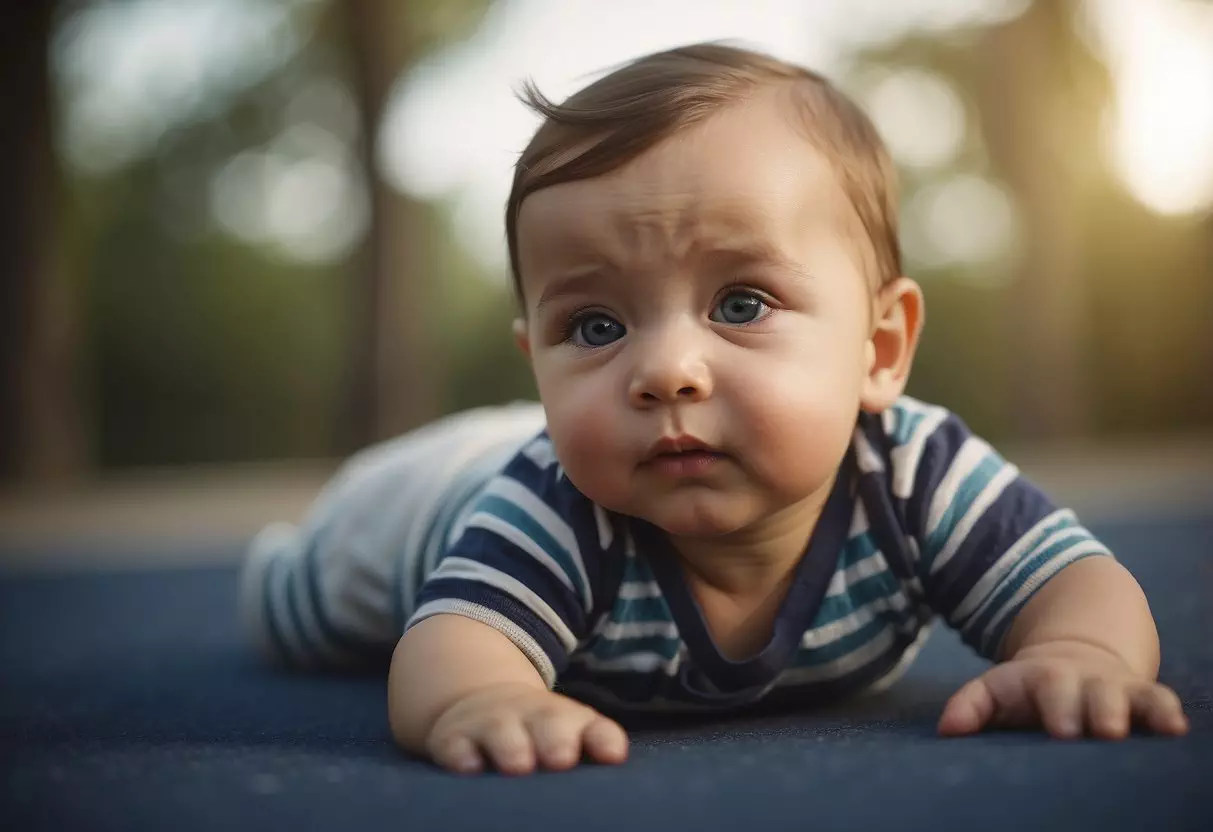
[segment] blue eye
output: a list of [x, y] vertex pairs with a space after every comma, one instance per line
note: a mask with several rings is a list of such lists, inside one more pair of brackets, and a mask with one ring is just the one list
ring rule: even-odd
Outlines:
[[570, 337], [573, 342], [581, 346], [594, 347], [606, 346], [622, 337], [627, 332], [621, 324], [603, 313], [590, 313], [574, 319], [572, 323]]
[[751, 291], [737, 290], [731, 292], [724, 297], [713, 312], [710, 320], [730, 324], [743, 324], [750, 323], [758, 319], [767, 307], [766, 303], [758, 296]]

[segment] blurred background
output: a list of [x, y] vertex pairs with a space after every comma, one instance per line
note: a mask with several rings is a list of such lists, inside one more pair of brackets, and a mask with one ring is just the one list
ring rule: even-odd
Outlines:
[[3, 33], [0, 225], [0, 540], [10, 561], [56, 535], [125, 542], [141, 528], [160, 535], [244, 534], [270, 516], [297, 515], [342, 455], [456, 409], [534, 395], [527, 367], [513, 347], [502, 214], [513, 162], [537, 124], [513, 94], [527, 76], [558, 100], [622, 60], [698, 39], [731, 39], [819, 69], [855, 96], [871, 114], [900, 165], [906, 269], [927, 292], [928, 325], [909, 392], [956, 409], [977, 431], [1017, 452], [1068, 496], [1131, 481], [1168, 499], [1213, 492], [1213, 3], [1204, 0], [619, 0], [48, 0], [9, 8]]

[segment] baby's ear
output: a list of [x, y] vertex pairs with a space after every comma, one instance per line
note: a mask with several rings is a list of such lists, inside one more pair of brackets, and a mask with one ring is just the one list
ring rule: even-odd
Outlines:
[[861, 388], [861, 408], [871, 413], [879, 413], [891, 406], [904, 391], [917, 346], [925, 314], [923, 293], [917, 283], [906, 277], [900, 277], [879, 288], [873, 304], [873, 320], [872, 331], [867, 344], [867, 372]]
[[525, 318], [515, 318], [513, 322], [513, 333], [516, 344], [527, 358], [531, 358], [531, 354], [529, 337], [527, 331], [527, 322]]

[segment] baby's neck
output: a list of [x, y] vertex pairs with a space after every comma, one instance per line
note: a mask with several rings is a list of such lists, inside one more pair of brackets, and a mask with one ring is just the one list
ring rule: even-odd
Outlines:
[[804, 553], [822, 511], [825, 497], [807, 500], [739, 534], [705, 540], [670, 539], [683, 564], [687, 586], [699, 607], [712, 638], [721, 654], [732, 660], [743, 660], [762, 650], [772, 636], [774, 622], [790, 587], [796, 567]]
[[766, 596], [785, 583], [803, 554], [819, 518], [830, 488], [823, 488], [820, 493], [733, 534], [711, 538], [682, 538], [671, 536], [670, 541], [679, 555], [690, 583], [712, 592], [739, 599]]

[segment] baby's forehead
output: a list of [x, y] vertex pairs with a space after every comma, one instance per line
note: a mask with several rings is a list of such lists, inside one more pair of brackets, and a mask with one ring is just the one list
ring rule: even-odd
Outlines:
[[619, 169], [597, 177], [558, 184], [529, 195], [519, 215], [520, 253], [524, 262], [576, 259], [606, 250], [613, 257], [642, 257], [658, 253], [760, 259], [789, 248], [803, 236], [843, 235], [852, 238], [861, 227], [827, 157], [785, 124], [739, 112], [734, 119], [723, 119], [662, 143]]

